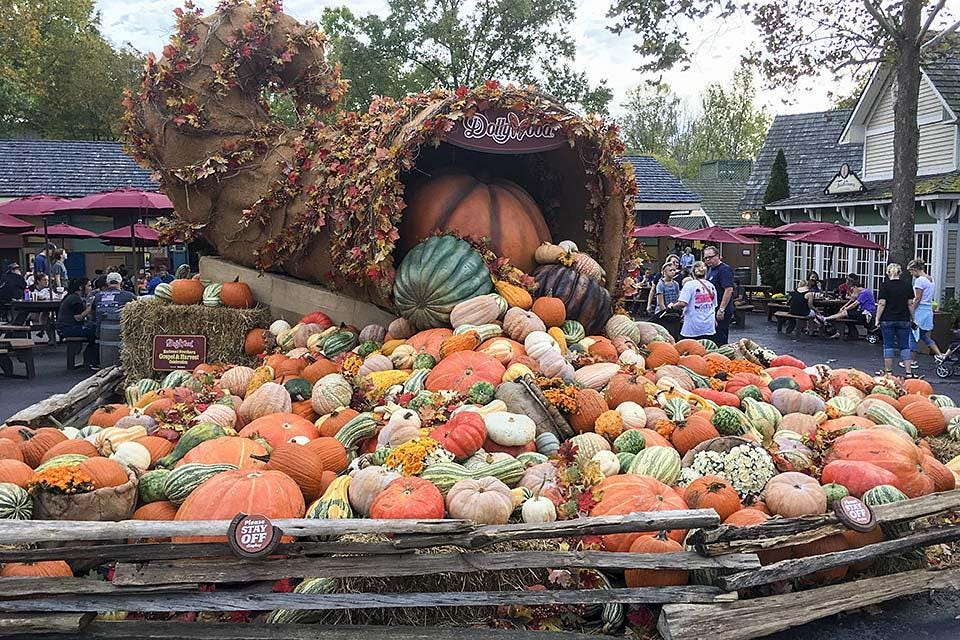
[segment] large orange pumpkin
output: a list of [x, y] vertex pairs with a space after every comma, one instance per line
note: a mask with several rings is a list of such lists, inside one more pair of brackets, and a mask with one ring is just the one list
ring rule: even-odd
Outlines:
[[0, 459], [10, 459], [22, 461], [23, 459], [23, 455], [20, 447], [18, 443], [12, 440], [5, 438], [0, 438]]
[[386, 488], [377, 495], [370, 507], [370, 517], [374, 519], [442, 519], [445, 514], [445, 504], [443, 496], [434, 484], [421, 478], [413, 476], [397, 478], [389, 483]]
[[254, 306], [254, 300], [252, 292], [248, 284], [239, 281], [239, 276], [232, 282], [223, 283], [221, 287], [220, 300], [225, 307], [236, 308], [249, 308]]
[[238, 434], [242, 438], [249, 438], [257, 434], [269, 443], [272, 448], [289, 441], [292, 437], [303, 436], [313, 440], [318, 436], [317, 429], [312, 422], [292, 413], [276, 413], [257, 418], [246, 425]]
[[[624, 571], [625, 582], [627, 587], [648, 587], [686, 585], [689, 579], [688, 572], [684, 570], [672, 570], [628, 569]], [[636, 553], [671, 553], [682, 552], [683, 548], [681, 544], [667, 537], [667, 531], [661, 531], [654, 535], [641, 535], [631, 545], [628, 551]]]
[[50, 427], [44, 427], [34, 430], [25, 427], [17, 430], [22, 441], [20, 445], [24, 461], [33, 468], [37, 467], [41, 462], [46, 452], [55, 445], [66, 440], [66, 436], [58, 429]]
[[928, 396], [933, 394], [933, 390], [932, 386], [928, 381], [921, 379], [905, 379], [903, 382], [904, 388], [911, 394], [918, 394]]
[[274, 448], [269, 457], [265, 455], [260, 457], [268, 460], [265, 469], [283, 472], [295, 481], [303, 494], [306, 503], [309, 503], [321, 496], [322, 476], [324, 469], [320, 454], [314, 450], [298, 444], [284, 443]]
[[900, 399], [902, 407], [901, 413], [903, 417], [914, 425], [921, 437], [938, 436], [946, 430], [946, 421], [941, 410], [932, 403], [921, 396], [913, 396], [910, 401], [904, 402], [904, 398], [911, 396], [904, 396]]
[[674, 365], [678, 365], [680, 356], [674, 345], [663, 342], [651, 342], [645, 348], [649, 353], [645, 360], [647, 368], [654, 369], [664, 364]]
[[202, 300], [204, 287], [200, 280], [178, 278], [171, 283], [172, 299], [175, 304], [181, 304], [185, 305], [194, 304], [199, 304]]
[[[99, 456], [100, 454], [94, 445], [88, 441], [83, 439], [75, 439], [71, 440], [66, 440], [58, 443], [46, 451], [41, 460], [42, 463], [60, 455], [75, 454], [83, 455], [87, 457]], [[173, 446], [171, 442], [171, 450]]]
[[836, 440], [826, 456], [827, 463], [837, 460], [865, 461], [892, 472], [897, 478], [895, 486], [911, 498], [923, 496], [933, 492], [935, 483], [923, 470], [923, 450], [901, 435], [885, 429], [874, 428], [855, 431], [845, 434]]
[[[202, 484], [188, 496], [177, 512], [175, 519], [179, 521], [202, 520], [232, 520], [238, 513], [261, 514], [273, 519], [300, 518], [304, 516], [305, 506], [302, 493], [294, 480], [280, 471], [262, 470], [237, 470], [217, 474]], [[224, 542], [226, 537], [175, 538], [173, 542]]]
[[407, 340], [407, 344], [413, 347], [418, 354], [425, 353], [430, 355], [439, 360], [440, 358], [440, 348], [444, 340], [453, 333], [451, 329], [445, 328], [435, 328], [418, 332]]
[[325, 358], [319, 358], [309, 364], [300, 372], [300, 376], [307, 380], [311, 384], [315, 384], [318, 380], [326, 375], [339, 372], [339, 368], [337, 364]]
[[146, 504], [138, 508], [130, 518], [134, 520], [152, 520], [159, 521], [174, 520], [178, 511], [178, 507], [171, 502], [167, 501], [159, 501]]
[[151, 455], [151, 468], [156, 462], [156, 461], [172, 452], [175, 445], [165, 438], [154, 436], [145, 436], [134, 440], [145, 447]]
[[610, 409], [615, 409], [624, 402], [631, 401], [643, 406], [650, 406], [652, 402], [652, 396], [656, 396], [656, 388], [643, 376], [625, 373], [621, 373], [613, 376], [610, 380], [605, 391], [605, 398]]
[[0, 483], [11, 483], [25, 489], [33, 473], [32, 467], [21, 461], [13, 459], [0, 459]]
[[545, 221], [536, 203], [527, 192], [515, 183], [502, 179], [481, 180], [473, 176], [462, 174], [450, 174], [433, 178], [416, 188], [404, 213], [401, 225], [399, 246], [402, 251], [408, 251], [418, 242], [434, 234], [437, 230], [454, 231], [459, 235], [476, 239], [487, 238], [494, 253], [498, 256], [508, 258], [511, 264], [530, 274], [536, 266], [533, 255], [540, 244], [552, 240]]
[[202, 442], [191, 450], [178, 462], [176, 466], [195, 463], [206, 464], [231, 464], [236, 466], [240, 469], [257, 469], [265, 466], [264, 462], [253, 457], [267, 455], [267, 449], [259, 442], [248, 437], [223, 436]]
[[254, 356], [258, 355], [264, 352], [266, 346], [267, 334], [267, 330], [262, 328], [254, 328], [247, 332], [244, 341], [244, 351], [247, 355]]
[[322, 464], [325, 470], [339, 473], [345, 470], [349, 463], [346, 450], [342, 443], [341, 443], [333, 437], [319, 437], [303, 445], [317, 453]]
[[676, 342], [674, 346], [678, 353], [682, 356], [706, 356], [706, 347], [697, 340], [686, 338]]
[[765, 372], [769, 375], [771, 379], [786, 377], [793, 379], [797, 384], [800, 391], [806, 391], [812, 389], [814, 385], [811, 376], [801, 369], [791, 366], [768, 367]]
[[100, 426], [105, 428], [114, 426], [118, 420], [130, 414], [130, 408], [124, 404], [108, 404], [98, 408], [90, 417], [87, 421], [88, 425]]
[[926, 474], [933, 479], [935, 491], [940, 492], [953, 490], [956, 485], [956, 478], [950, 469], [931, 455], [925, 453], [922, 465]]
[[426, 379], [425, 386], [429, 391], [452, 390], [462, 393], [468, 393], [471, 386], [479, 381], [487, 382], [495, 386], [501, 383], [505, 370], [504, 366], [496, 359], [486, 354], [473, 351], [459, 351], [450, 355], [437, 364]]
[[698, 411], [688, 417], [684, 423], [678, 424], [671, 434], [671, 442], [681, 455], [703, 442], [710, 439], [720, 437], [719, 433], [712, 423], [712, 414], [707, 411]]
[[578, 390], [575, 395], [577, 406], [577, 411], [569, 415], [570, 426], [578, 433], [593, 432], [596, 421], [602, 413], [608, 410], [609, 406], [603, 395], [598, 391], [587, 388]]
[[720, 517], [721, 521], [725, 520], [731, 515], [742, 508], [739, 496], [727, 480], [719, 476], [707, 475], [697, 479], [690, 483], [685, 490], [683, 496], [684, 500], [691, 509], [714, 509]]
[[42, 561], [21, 563], [14, 562], [12, 563], [6, 563], [0, 571], [0, 577], [73, 577], [73, 573], [69, 566], [65, 561], [59, 560]]
[[114, 460], [108, 458], [98, 457], [91, 457], [77, 465], [78, 468], [89, 475], [93, 481], [94, 488], [97, 489], [120, 486], [125, 484], [130, 481], [127, 471], [123, 466]]
[[679, 365], [688, 369], [699, 375], [709, 377], [711, 373], [708, 361], [701, 355], [681, 355], [679, 361]]
[[[687, 505], [679, 493], [670, 487], [651, 477], [632, 474], [622, 474], [608, 477], [595, 487], [593, 491], [595, 496], [599, 496], [599, 501], [590, 512], [590, 516], [613, 515], [622, 515], [639, 512], [686, 509]], [[604, 548], [609, 551], [629, 551], [631, 546], [638, 537], [651, 534], [635, 533], [603, 535], [602, 540]], [[676, 529], [669, 534], [672, 539], [682, 541], [687, 532]]]

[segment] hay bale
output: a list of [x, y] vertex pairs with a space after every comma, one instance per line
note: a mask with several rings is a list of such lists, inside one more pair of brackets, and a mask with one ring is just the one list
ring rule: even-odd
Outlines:
[[[440, 573], [417, 576], [374, 578], [366, 577], [340, 578], [337, 591], [343, 593], [413, 593], [523, 590], [527, 585], [543, 583], [547, 579], [548, 569], [518, 569], [506, 571], [481, 571], [469, 573]], [[315, 622], [322, 624], [434, 626], [439, 625], [471, 626], [488, 624], [497, 607], [481, 607], [435, 607], [383, 609], [335, 610], [320, 612]], [[529, 540], [492, 544], [477, 552], [541, 551], [560, 551], [560, 540]], [[383, 535], [348, 535], [340, 538], [341, 543], [384, 543], [390, 541]], [[455, 545], [417, 549], [415, 553], [432, 554], [464, 551]]]
[[152, 367], [152, 345], [154, 336], [163, 334], [182, 335], [204, 335], [207, 339], [207, 362], [212, 363], [222, 362], [234, 364], [253, 365], [255, 360], [243, 352], [244, 339], [249, 330], [256, 327], [267, 327], [271, 320], [268, 308], [238, 309], [197, 305], [178, 305], [153, 299], [144, 299], [127, 304], [123, 309], [121, 317], [122, 346], [120, 359], [127, 381], [157, 376]]

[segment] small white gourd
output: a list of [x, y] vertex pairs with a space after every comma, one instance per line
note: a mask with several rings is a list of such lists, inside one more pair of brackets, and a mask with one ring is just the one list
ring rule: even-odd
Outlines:
[[521, 516], [524, 523], [547, 523], [556, 521], [557, 517], [556, 507], [550, 499], [542, 496], [535, 496], [526, 500], [523, 504], [521, 511]]

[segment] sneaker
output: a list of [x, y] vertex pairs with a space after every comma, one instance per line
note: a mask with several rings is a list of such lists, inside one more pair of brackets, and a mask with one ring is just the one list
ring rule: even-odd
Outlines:
[[946, 355], [941, 353], [941, 354], [936, 355], [934, 356], [934, 360], [939, 364], [941, 364], [946, 361], [947, 356]]

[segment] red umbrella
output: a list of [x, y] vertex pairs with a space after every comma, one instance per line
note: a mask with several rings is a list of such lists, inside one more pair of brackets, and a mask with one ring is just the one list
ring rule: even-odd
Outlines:
[[67, 199], [56, 196], [42, 194], [29, 196], [8, 201], [0, 204], [0, 213], [18, 216], [45, 216], [51, 214], [55, 206], [71, 201]]
[[103, 209], [134, 209], [139, 210], [172, 209], [173, 205], [169, 198], [162, 193], [133, 189], [120, 189], [116, 190], [97, 193], [73, 200], [59, 203], [51, 210], [57, 211]]
[[44, 235], [63, 238], [97, 238], [97, 234], [88, 230], [67, 224], [60, 223], [47, 226], [22, 233], [21, 235]]
[[824, 228], [794, 235], [784, 236], [785, 240], [832, 246], [878, 250], [887, 250], [884, 246], [866, 238], [855, 230], [837, 225], [833, 225], [833, 228]]
[[631, 237], [672, 237], [685, 232], [685, 230], [668, 224], [660, 223], [644, 226], [635, 226], [631, 232]]
[[754, 225], [750, 226], [739, 227], [734, 230], [738, 235], [752, 237], [775, 237], [779, 235], [777, 231], [773, 228], [759, 225]]
[[684, 240], [697, 240], [706, 242], [723, 243], [758, 244], [758, 242], [717, 226], [713, 226], [678, 234], [676, 238]]
[[834, 228], [841, 226], [834, 223], [811, 221], [803, 221], [805, 222], [790, 223], [774, 228], [774, 231], [779, 235], [804, 233], [826, 229]]
[[0, 231], [12, 233], [33, 229], [34, 225], [8, 214], [0, 213]]
[[[156, 230], [149, 226], [141, 223], [134, 224], [134, 235], [139, 246], [159, 246], [159, 234]], [[111, 245], [127, 246], [131, 246], [132, 242], [130, 236], [129, 227], [122, 227], [99, 235], [99, 237]]]

